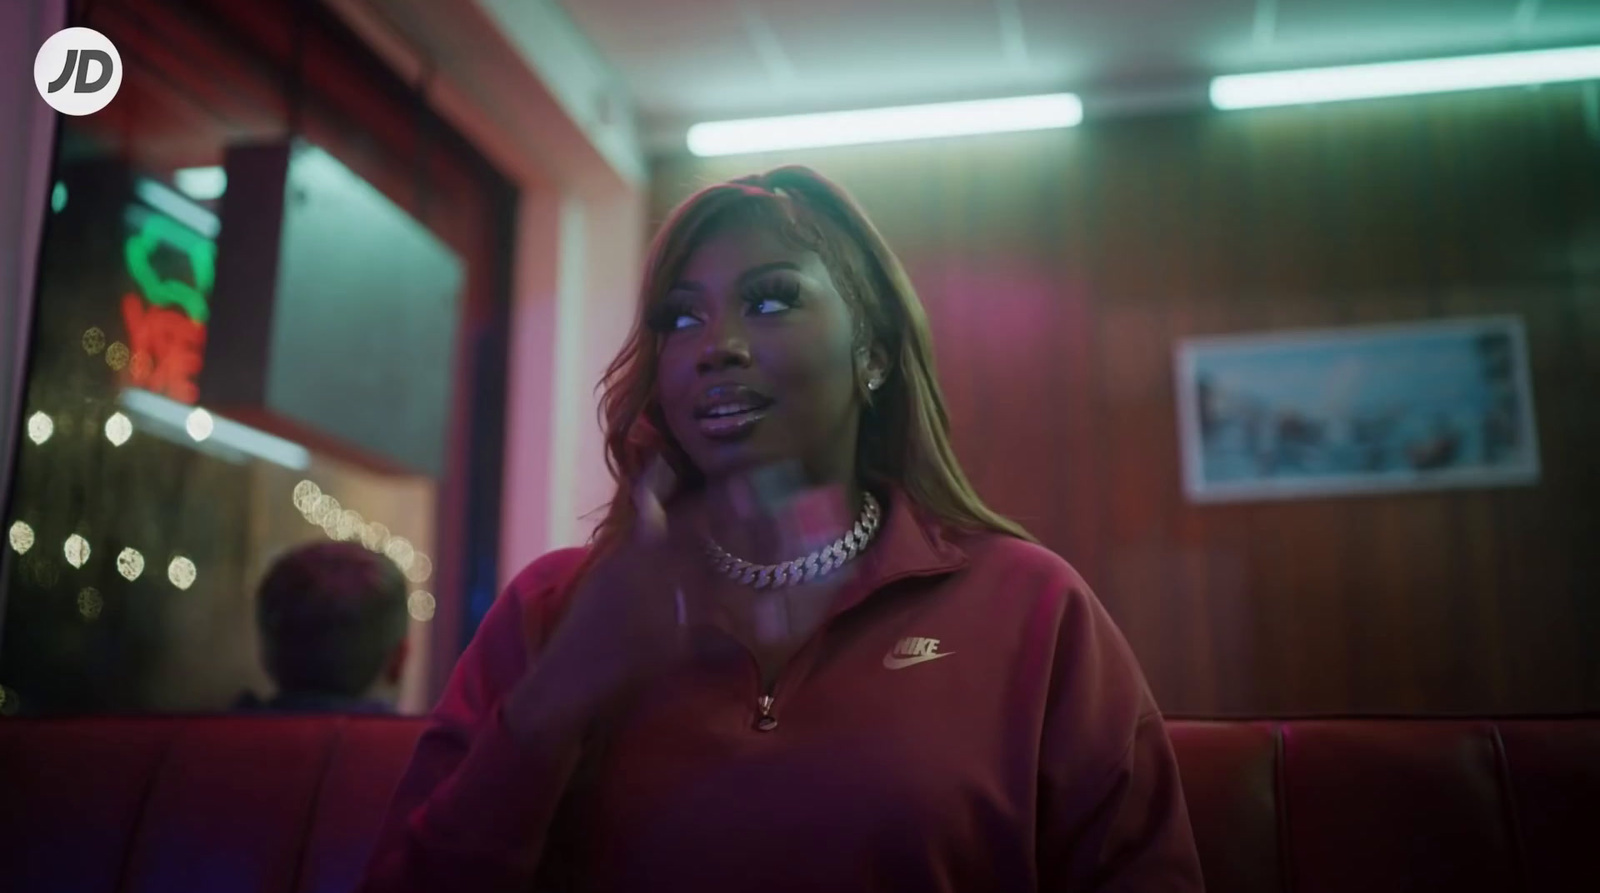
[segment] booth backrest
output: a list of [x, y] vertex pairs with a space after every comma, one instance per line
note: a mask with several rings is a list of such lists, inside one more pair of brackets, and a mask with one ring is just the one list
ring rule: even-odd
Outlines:
[[[1270, 893], [1433, 891], [1600, 891], [1600, 718], [1540, 720], [1344, 720], [1169, 723], [1210, 890]], [[364, 717], [229, 717], [0, 721], [0, 886], [12, 893], [340, 893], [351, 889], [360, 875], [394, 785], [422, 728], [419, 720]]]
[[1169, 723], [1209, 890], [1291, 893], [1435, 891], [1600, 891], [1600, 718], [1497, 721], [1392, 719]]

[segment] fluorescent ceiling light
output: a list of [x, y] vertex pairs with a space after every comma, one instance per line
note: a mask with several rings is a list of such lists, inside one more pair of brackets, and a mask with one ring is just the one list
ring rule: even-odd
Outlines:
[[178, 169], [173, 174], [174, 183], [180, 192], [197, 201], [211, 201], [220, 197], [226, 192], [227, 178], [225, 169], [219, 165]]
[[140, 178], [135, 183], [135, 193], [140, 200], [208, 238], [215, 239], [220, 232], [220, 221], [217, 215], [164, 185], [152, 180]]
[[1600, 47], [1571, 48], [1284, 71], [1219, 77], [1212, 80], [1209, 92], [1213, 106], [1225, 110], [1461, 91], [1499, 87], [1565, 82], [1600, 78]]
[[783, 150], [1070, 127], [1083, 121], [1082, 103], [1075, 94], [1063, 93], [1020, 97], [716, 122], [697, 124], [689, 129], [687, 140], [691, 153], [702, 157]]
[[[146, 423], [141, 429], [175, 443], [206, 452], [228, 461], [238, 462], [249, 456], [264, 460], [301, 472], [310, 466], [310, 453], [306, 448], [293, 442], [154, 393], [138, 389], [129, 389], [122, 392], [120, 402], [130, 412], [142, 418]], [[197, 436], [206, 430], [207, 421], [210, 432], [205, 436]]]

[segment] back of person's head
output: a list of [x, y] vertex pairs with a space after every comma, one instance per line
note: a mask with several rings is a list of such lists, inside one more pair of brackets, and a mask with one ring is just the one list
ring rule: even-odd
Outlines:
[[264, 577], [258, 592], [257, 619], [267, 669], [282, 692], [360, 697], [368, 693], [383, 676], [396, 682], [408, 626], [406, 579], [394, 562], [355, 543], [330, 542], [298, 547], [277, 560]]

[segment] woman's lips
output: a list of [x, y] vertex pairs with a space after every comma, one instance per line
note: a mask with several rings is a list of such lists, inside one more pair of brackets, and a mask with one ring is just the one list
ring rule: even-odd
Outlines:
[[722, 384], [707, 389], [695, 406], [694, 415], [698, 429], [703, 436], [715, 440], [734, 440], [748, 436], [765, 416], [773, 401], [762, 393], [746, 386], [734, 384]]
[[715, 440], [735, 440], [748, 436], [765, 416], [769, 406], [773, 405], [773, 400], [759, 390], [732, 382], [724, 382], [708, 388], [694, 405], [694, 422], [703, 436]]
[[766, 415], [767, 406], [752, 406], [734, 411], [724, 410], [714, 415], [701, 416], [697, 418], [697, 425], [702, 435], [713, 440], [736, 440], [748, 436]]

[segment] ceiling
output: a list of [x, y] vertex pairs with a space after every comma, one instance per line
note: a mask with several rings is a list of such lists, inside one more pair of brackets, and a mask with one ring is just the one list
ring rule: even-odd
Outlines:
[[1600, 43], [1600, 0], [673, 0], [560, 0], [561, 5], [621, 74], [634, 98], [645, 133], [658, 137], [699, 120], [1068, 89], [1082, 92], [1092, 110], [1095, 98], [1196, 90], [1213, 74], [1447, 54]]

